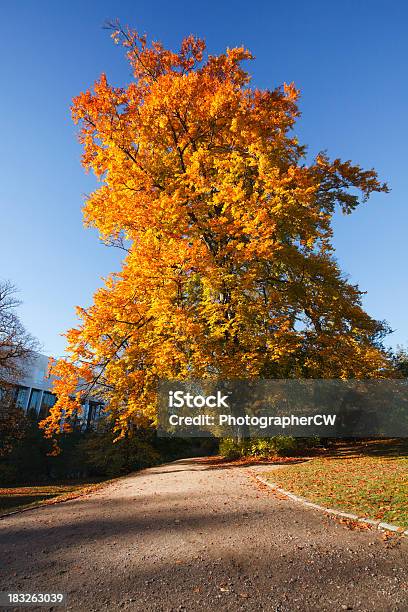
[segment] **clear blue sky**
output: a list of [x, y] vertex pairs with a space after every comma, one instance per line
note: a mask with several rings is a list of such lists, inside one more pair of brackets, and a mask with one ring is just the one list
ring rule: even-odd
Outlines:
[[24, 303], [19, 312], [27, 328], [41, 340], [45, 353], [60, 355], [66, 342], [59, 334], [75, 323], [74, 305], [89, 305], [102, 276], [120, 266], [120, 253], [101, 245], [95, 232], [82, 228], [81, 208], [85, 194], [93, 190], [94, 178], [85, 175], [80, 165], [80, 149], [69, 111], [71, 98], [90, 86], [103, 70], [112, 83], [120, 85], [130, 80], [129, 69], [120, 49], [114, 45], [102, 25], [107, 18], [117, 18], [176, 48], [184, 35], [194, 33], [206, 38], [210, 52], [221, 52], [225, 47], [243, 44], [251, 49], [257, 58], [251, 65], [254, 85], [273, 88], [284, 81], [294, 81], [302, 91], [301, 108], [303, 116], [296, 132], [309, 146], [310, 155], [327, 148], [329, 154], [361, 163], [365, 168], [374, 166], [393, 189], [389, 195], [377, 195], [349, 217], [338, 216], [335, 223], [335, 243], [341, 267], [367, 292], [365, 307], [372, 316], [387, 320], [396, 331], [387, 341], [392, 345], [408, 343], [408, 299], [406, 250], [408, 218], [407, 119], [408, 8], [404, 1], [349, 1], [223, 0], [200, 2], [139, 0], [97, 1], [10, 0], [2, 3], [1, 65], [0, 230], [0, 277], [16, 282]]

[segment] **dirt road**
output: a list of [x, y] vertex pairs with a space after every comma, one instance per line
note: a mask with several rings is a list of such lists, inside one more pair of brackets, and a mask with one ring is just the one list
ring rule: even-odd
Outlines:
[[285, 612], [354, 610], [371, 612], [408, 610], [408, 541], [384, 542], [379, 531], [352, 531], [323, 514], [275, 496], [268, 489], [260, 490], [246, 467], [218, 467], [190, 459], [150, 469], [121, 479], [86, 497], [9, 516], [0, 521], [0, 590], [64, 592], [68, 593], [68, 609], [77, 611], [108, 610], [189, 611], [260, 610]]

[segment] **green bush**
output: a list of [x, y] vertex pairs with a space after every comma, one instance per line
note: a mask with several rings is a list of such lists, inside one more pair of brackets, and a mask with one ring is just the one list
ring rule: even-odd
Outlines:
[[149, 434], [144, 431], [137, 431], [114, 443], [114, 435], [112, 431], [106, 431], [101, 433], [95, 432], [89, 435], [79, 443], [79, 449], [83, 457], [83, 464], [89, 475], [106, 476], [110, 477], [119, 475], [138, 470], [158, 464], [161, 459], [160, 455], [152, 446]]
[[[0, 446], [0, 485], [9, 485], [45, 482], [54, 480], [79, 479], [93, 477], [114, 477], [161, 463], [181, 458], [214, 454], [218, 451], [218, 439], [214, 438], [175, 439], [158, 437], [154, 428], [135, 428], [124, 438], [116, 442], [112, 424], [107, 420], [101, 421], [96, 431], [84, 432], [78, 429], [60, 436], [58, 442], [60, 453], [56, 456], [50, 456], [52, 445], [51, 440], [45, 439], [34, 416], [18, 411], [15, 419], [1, 422], [0, 432], [3, 442]], [[18, 436], [16, 427], [15, 422], [18, 426]]]
[[218, 438], [212, 437], [199, 437], [189, 438], [167, 437], [159, 437], [155, 435], [152, 441], [154, 447], [158, 452], [163, 462], [168, 462], [179, 459], [190, 457], [195, 457], [213, 455], [218, 454], [218, 448], [219, 442]]
[[252, 457], [267, 458], [271, 456], [282, 455], [291, 455], [301, 447], [295, 438], [288, 436], [283, 436], [279, 435], [271, 438], [247, 439], [240, 441], [230, 438], [225, 438], [221, 440], [219, 450], [220, 454], [227, 458], [232, 460], [242, 457]]
[[15, 484], [18, 480], [18, 476], [19, 474], [17, 466], [5, 461], [0, 461], [0, 486]]
[[223, 456], [228, 459], [233, 460], [237, 459], [249, 453], [245, 443], [245, 441], [238, 442], [238, 441], [232, 438], [224, 438], [220, 440], [219, 449], [219, 453]]
[[161, 456], [153, 445], [155, 435], [153, 430], [136, 430], [121, 441], [113, 443], [115, 436], [109, 423], [102, 423], [100, 431], [86, 432], [75, 430], [70, 433], [61, 435], [58, 441], [60, 452], [57, 456], [49, 456], [52, 447], [51, 441], [44, 438], [43, 432], [38, 428], [38, 424], [32, 416], [21, 413], [19, 422], [21, 431], [19, 437], [15, 436], [7, 446], [7, 451], [0, 455], [0, 486], [34, 482], [84, 478], [95, 476], [102, 477], [112, 477], [154, 465], [160, 462]]
[[0, 484], [13, 484], [24, 481], [28, 482], [34, 480], [40, 481], [47, 480], [50, 476], [50, 458], [48, 455], [51, 449], [51, 445], [50, 441], [45, 439], [34, 418], [21, 412], [19, 419], [19, 435], [14, 437], [8, 447], [7, 452], [0, 455]]

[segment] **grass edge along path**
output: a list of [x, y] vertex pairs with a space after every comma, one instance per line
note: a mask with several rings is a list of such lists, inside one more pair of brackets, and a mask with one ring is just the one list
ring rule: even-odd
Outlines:
[[[65, 492], [55, 492], [55, 495], [47, 492], [41, 493], [41, 490], [54, 488], [52, 484], [43, 486], [37, 485], [17, 487], [0, 487], [0, 519], [4, 518], [11, 515], [44, 506], [60, 503], [88, 495], [123, 477], [122, 476], [93, 483], [86, 483], [66, 485], [69, 490]], [[17, 497], [16, 491], [22, 491], [21, 498], [39, 496], [38, 500], [28, 503], [23, 503], [10, 506], [10, 510], [1, 505], [1, 498], [9, 495]], [[64, 488], [64, 485], [56, 485], [58, 489]]]
[[258, 475], [253, 476], [261, 485], [272, 489], [273, 493], [279, 496], [279, 499], [289, 499], [325, 513], [331, 515], [342, 523], [353, 529], [360, 523], [360, 529], [377, 529], [394, 532], [400, 536], [408, 536], [408, 529], [406, 530], [400, 526], [360, 516], [320, 505], [314, 503], [303, 497], [297, 496], [271, 482], [264, 479]]
[[263, 475], [267, 483], [323, 508], [333, 509], [341, 512], [350, 513], [363, 518], [370, 519], [376, 523], [382, 522], [397, 526], [403, 530], [408, 530], [408, 458], [405, 454], [378, 455], [364, 454], [358, 446], [353, 448], [353, 452], [345, 452], [341, 454], [329, 454], [323, 457], [315, 457], [303, 462], [281, 467]]

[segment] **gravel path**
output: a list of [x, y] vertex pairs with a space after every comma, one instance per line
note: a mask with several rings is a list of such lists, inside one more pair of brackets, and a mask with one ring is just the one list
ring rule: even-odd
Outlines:
[[258, 486], [250, 473], [266, 468], [217, 467], [199, 460], [188, 459], [146, 470], [121, 479], [86, 497], [6, 517], [0, 521], [0, 590], [64, 592], [68, 593], [68, 609], [89, 612], [93, 610], [199, 611], [258, 610], [290, 612], [353, 610], [375, 612], [408, 610], [408, 540], [385, 540], [379, 531], [352, 531], [324, 514], [275, 496], [269, 489]]

